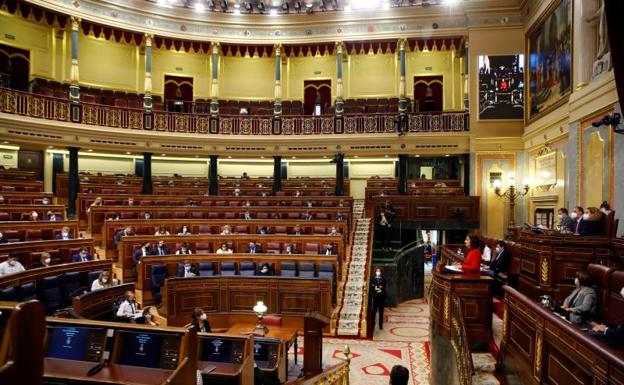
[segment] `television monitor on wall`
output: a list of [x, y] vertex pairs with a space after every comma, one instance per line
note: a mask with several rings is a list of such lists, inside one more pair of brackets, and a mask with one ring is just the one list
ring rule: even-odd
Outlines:
[[478, 56], [479, 96], [479, 120], [499, 120], [524, 119], [524, 55], [519, 54], [513, 55], [494, 56], [490, 55]]

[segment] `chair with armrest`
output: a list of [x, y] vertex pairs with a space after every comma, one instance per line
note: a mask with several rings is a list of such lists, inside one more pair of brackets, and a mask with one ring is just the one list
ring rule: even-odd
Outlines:
[[315, 276], [315, 268], [313, 263], [301, 262], [303, 263], [299, 263], [299, 277], [304, 278], [314, 278]]
[[255, 267], [255, 263], [250, 261], [242, 261], [244, 262], [240, 262], [239, 269], [240, 275], [243, 276], [251, 276], [255, 275], [256, 271]]
[[17, 302], [18, 300], [18, 296], [17, 291], [15, 287], [11, 286], [1, 290], [0, 293], [0, 301], [6, 301]]
[[51, 276], [49, 277], [44, 277], [41, 281], [41, 300], [46, 310], [46, 314], [52, 314], [56, 310], [61, 307], [62, 300], [60, 276]]
[[313, 254], [318, 254], [319, 252], [319, 245], [316, 243], [306, 243], [305, 245], [305, 249], [304, 254], [312, 255]]
[[20, 301], [27, 301], [37, 299], [36, 287], [34, 282], [27, 282], [17, 287], [17, 295]]
[[232, 276], [236, 275], [236, 267], [234, 262], [221, 262], [220, 265], [220, 271], [222, 276]]
[[152, 294], [154, 298], [159, 303], [161, 299], [161, 289], [164, 285], [165, 280], [167, 277], [167, 270], [165, 264], [156, 264], [151, 266], [151, 271], [150, 271], [152, 287]]
[[81, 279], [80, 272], [68, 272], [63, 274], [61, 278], [62, 286], [62, 304], [65, 306], [69, 306], [72, 302], [73, 297], [81, 287]]
[[296, 266], [295, 262], [282, 262], [281, 265], [281, 272], [280, 276], [285, 277], [295, 277], [296, 275]]
[[269, 315], [264, 315], [262, 319], [262, 323], [266, 326], [270, 326], [281, 327], [283, 323], [283, 320], [281, 316], [273, 314], [267, 314]]
[[200, 262], [199, 265], [198, 270], [199, 276], [213, 276], [215, 272], [214, 266], [214, 262]]

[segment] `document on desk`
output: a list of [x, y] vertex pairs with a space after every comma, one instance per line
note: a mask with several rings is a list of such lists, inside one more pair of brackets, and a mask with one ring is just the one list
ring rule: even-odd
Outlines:
[[461, 267], [453, 265], [445, 265], [445, 268], [450, 271], [453, 272], [457, 273], [461, 273], [464, 271], [461, 268]]

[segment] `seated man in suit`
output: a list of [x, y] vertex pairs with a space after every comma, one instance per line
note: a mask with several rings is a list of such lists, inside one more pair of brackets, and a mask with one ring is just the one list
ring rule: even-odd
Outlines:
[[245, 212], [240, 214], [239, 218], [245, 220], [249, 220], [253, 219], [249, 211], [245, 211]]
[[252, 254], [260, 253], [261, 251], [260, 247], [257, 244], [255, 240], [253, 240], [249, 242], [248, 247], [245, 253]]
[[133, 256], [133, 260], [135, 265], [139, 262], [142, 257], [150, 255], [150, 245], [149, 241], [142, 241], [141, 243], [141, 247], [135, 251], [134, 255]]
[[576, 234], [582, 234], [587, 232], [587, 224], [583, 217], [584, 209], [580, 206], [576, 206], [570, 216], [575, 222], [573, 227], [572, 232]]
[[47, 216], [47, 220], [50, 221], [58, 221], [63, 220], [57, 216], [54, 212], [50, 211], [49, 210], [46, 214]]
[[575, 221], [568, 214], [568, 210], [565, 208], [560, 208], [558, 211], [559, 222], [557, 226], [557, 229], [561, 232], [572, 232], [575, 227]]
[[[593, 325], [592, 334], [597, 336], [603, 340], [608, 344], [613, 347], [620, 350], [624, 350], [624, 323], [620, 323], [618, 326], [610, 327], [604, 324], [598, 324], [594, 323]], [[620, 294], [624, 299], [624, 285], [620, 290]]]
[[170, 250], [166, 245], [164, 240], [159, 240], [156, 246], [151, 250], [150, 254], [153, 255], [168, 255], [170, 254]]
[[336, 249], [334, 248], [334, 244], [335, 243], [331, 242], [327, 244], [325, 249], [321, 250], [320, 254], [323, 255], [336, 255], [337, 253]]
[[264, 226], [259, 226], [256, 231], [256, 234], [263, 235], [270, 234], [270, 231], [268, 227]]
[[74, 239], [71, 233], [70, 227], [64, 226], [61, 231], [61, 233], [57, 234], [56, 239], [59, 240], [69, 240]]
[[183, 266], [183, 268], [178, 270], [178, 276], [184, 278], [195, 277], [199, 275], [198, 270], [192, 265], [191, 261], [185, 260]]
[[120, 242], [122, 237], [125, 236], [129, 236], [134, 235], [134, 230], [132, 226], [127, 226], [126, 228], [117, 232], [114, 237], [114, 244], [115, 248], [117, 247]]
[[295, 225], [290, 233], [290, 235], [303, 235], [303, 231], [301, 227], [298, 225]]
[[496, 244], [496, 249], [495, 254], [489, 266], [489, 270], [487, 272], [488, 276], [495, 277], [500, 273], [507, 273], [510, 264], [511, 258], [511, 253], [507, 249], [507, 245], [505, 241], [499, 240]]
[[282, 254], [294, 254], [296, 253], [292, 244], [288, 243], [290, 244], [286, 244], [284, 248], [281, 253]]
[[91, 261], [93, 260], [93, 256], [89, 253], [86, 247], [81, 247], [78, 253], [72, 256], [72, 262], [80, 262]]

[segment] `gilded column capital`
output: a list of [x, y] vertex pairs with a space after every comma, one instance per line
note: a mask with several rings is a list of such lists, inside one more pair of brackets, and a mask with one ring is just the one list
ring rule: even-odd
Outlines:
[[343, 53], [344, 47], [344, 42], [342, 41], [337, 41], [336, 43], [335, 41], [336, 52], [339, 53]]
[[145, 33], [144, 35], [145, 43], [146, 47], [151, 47], [152, 45], [153, 38], [153, 34], [151, 34]]
[[70, 17], [71, 23], [71, 27], [72, 31], [78, 31], [80, 26], [81, 20], [82, 19], [76, 16], [72, 16]]
[[283, 46], [281, 43], [276, 43], [275, 45], [274, 43], [275, 55], [277, 56], [281, 56], [281, 53]]
[[211, 42], [212, 54], [219, 54], [220, 44], [219, 42]]
[[398, 41], [399, 50], [405, 50], [407, 42], [407, 38], [400, 38]]

